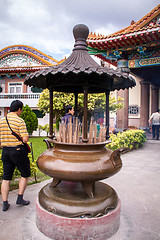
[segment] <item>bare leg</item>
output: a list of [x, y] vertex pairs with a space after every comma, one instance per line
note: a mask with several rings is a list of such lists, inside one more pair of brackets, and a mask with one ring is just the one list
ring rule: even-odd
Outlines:
[[23, 195], [27, 185], [28, 179], [29, 178], [25, 178], [21, 177], [19, 183], [19, 190], [18, 194], [21, 195]]
[[10, 181], [8, 180], [3, 180], [1, 185], [1, 189], [2, 199], [3, 201], [7, 201], [8, 199], [9, 190], [10, 186]]
[[2, 196], [3, 204], [2, 210], [5, 211], [7, 211], [9, 209], [10, 205], [8, 202], [8, 197], [10, 185], [10, 181], [8, 180], [3, 180], [1, 186], [1, 192]]
[[27, 185], [28, 179], [29, 178], [25, 178], [21, 177], [19, 183], [19, 190], [17, 199], [16, 204], [21, 205], [26, 205], [30, 204], [30, 201], [27, 201], [23, 199], [23, 195]]

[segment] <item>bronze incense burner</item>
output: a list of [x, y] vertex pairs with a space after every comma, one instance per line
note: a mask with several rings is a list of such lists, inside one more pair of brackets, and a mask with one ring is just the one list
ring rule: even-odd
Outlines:
[[[126, 74], [118, 70], [109, 69], [101, 66], [92, 59], [88, 52], [86, 41], [89, 33], [88, 27], [82, 24], [74, 26], [73, 33], [75, 40], [75, 45], [72, 53], [65, 61], [58, 65], [43, 69], [32, 74], [27, 77], [25, 83], [28, 85], [44, 89], [48, 88], [50, 92], [50, 139], [46, 140], [48, 149], [40, 155], [37, 161], [37, 165], [42, 172], [53, 178], [52, 182], [44, 187], [40, 190], [38, 199], [41, 206], [48, 211], [66, 217], [98, 217], [106, 214], [111, 209], [116, 208], [118, 201], [118, 197], [114, 189], [107, 185], [98, 181], [114, 175], [121, 169], [122, 163], [120, 155], [125, 149], [119, 149], [112, 151], [106, 148], [107, 141], [103, 140], [109, 138], [109, 95], [110, 91], [128, 88], [136, 85], [135, 81]], [[81, 141], [79, 143], [79, 133], [78, 120], [74, 128], [70, 122], [70, 131], [66, 132], [67, 126], [61, 126], [57, 139], [53, 141], [53, 91], [66, 92], [75, 94], [75, 113], [77, 117], [78, 93], [84, 93], [84, 116]], [[104, 93], [106, 94], [106, 124], [99, 142], [97, 142], [96, 135], [96, 128], [91, 123], [90, 128], [92, 130], [88, 136], [87, 111], [88, 93]], [[76, 129], [74, 135], [72, 129]]]
[[109, 177], [115, 174], [120, 170], [122, 166], [122, 162], [120, 158], [120, 154], [125, 149], [118, 149], [114, 152], [106, 147], [107, 142], [98, 143], [94, 144], [76, 144], [62, 143], [52, 140], [47, 140], [50, 144], [52, 141], [55, 147], [51, 147], [44, 152], [40, 155], [37, 161], [37, 165], [40, 170], [47, 175], [53, 178], [51, 185], [52, 187], [56, 187], [60, 182], [61, 180], [65, 181], [76, 182], [81, 182], [85, 192], [90, 198], [94, 198], [94, 194], [93, 192], [95, 181], [101, 180]]
[[[122, 168], [122, 163], [120, 155], [125, 149], [118, 149], [114, 151], [106, 148], [106, 145], [109, 141], [93, 144], [75, 144], [63, 143], [48, 139], [46, 141], [48, 149], [40, 155], [37, 161], [37, 165], [42, 172], [53, 178], [53, 181], [42, 189], [39, 194], [39, 200], [41, 205], [47, 210], [60, 215], [71, 217], [81, 217], [79, 216], [96, 217], [106, 214], [110, 210], [116, 208], [118, 201], [118, 197], [114, 189], [106, 184], [97, 181], [107, 178], [117, 173]], [[52, 142], [54, 146], [51, 146]]]

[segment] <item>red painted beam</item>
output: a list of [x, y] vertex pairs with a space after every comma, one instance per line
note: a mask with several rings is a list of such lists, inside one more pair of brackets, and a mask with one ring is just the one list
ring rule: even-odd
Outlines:
[[152, 40], [148, 31], [146, 34], [148, 40], [151, 41], [152, 41]]
[[160, 34], [157, 32], [155, 32], [156, 41], [157, 40], [159, 40], [160, 38]]
[[102, 50], [107, 48], [106, 47], [106, 46], [104, 42], [98, 42], [98, 43]]
[[126, 40], [129, 46], [133, 45], [134, 43], [130, 37], [129, 36]]
[[105, 44], [109, 50], [110, 48], [111, 50], [112, 46], [109, 41], [105, 41]]
[[135, 42], [133, 36], [130, 36], [131, 45], [132, 44], [134, 44], [135, 46]]
[[151, 33], [149, 33], [149, 35], [150, 41], [154, 41], [153, 37]]
[[109, 40], [109, 42], [111, 46], [111, 48], [116, 48], [116, 44], [113, 40]]

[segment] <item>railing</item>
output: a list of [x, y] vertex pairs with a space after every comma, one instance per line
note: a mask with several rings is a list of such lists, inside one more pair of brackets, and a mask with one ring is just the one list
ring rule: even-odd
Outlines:
[[3, 93], [1, 94], [0, 95], [0, 99], [39, 99], [40, 97], [40, 93], [22, 93], [20, 94], [16, 93], [18, 94], [14, 93], [16, 94], [7, 93]]

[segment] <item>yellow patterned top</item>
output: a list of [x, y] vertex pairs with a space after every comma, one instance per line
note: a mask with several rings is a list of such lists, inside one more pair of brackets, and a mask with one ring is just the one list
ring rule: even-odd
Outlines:
[[[5, 117], [0, 120], [0, 136], [1, 144], [2, 148], [4, 146], [10, 147], [8, 146], [15, 146], [20, 145], [23, 143], [16, 138], [16, 137], [11, 134], [11, 131], [6, 121], [6, 119]], [[19, 115], [15, 114], [17, 113], [11, 112], [7, 114], [7, 118], [11, 128], [13, 128], [11, 129], [22, 137], [24, 137], [28, 136], [28, 131], [27, 133], [26, 125], [23, 119], [17, 116]]]

